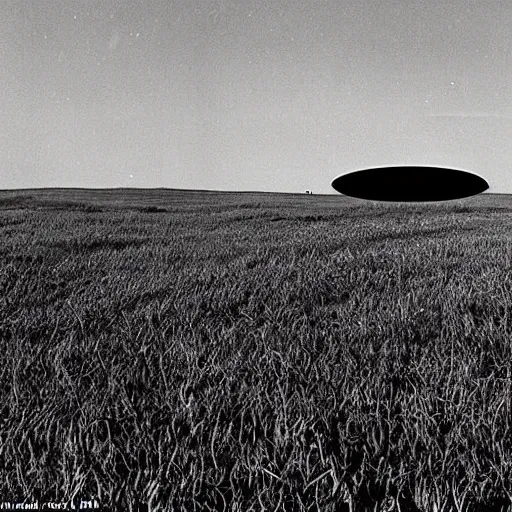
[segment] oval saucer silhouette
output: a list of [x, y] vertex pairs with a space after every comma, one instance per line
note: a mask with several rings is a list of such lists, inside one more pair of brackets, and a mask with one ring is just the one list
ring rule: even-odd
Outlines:
[[332, 181], [331, 186], [339, 193], [360, 199], [382, 201], [407, 202], [424, 202], [445, 201], [465, 198], [482, 193], [489, 188], [487, 181], [478, 175], [465, 171], [441, 167], [419, 166], [388, 166], [390, 167], [371, 168], [350, 172], [339, 176]]

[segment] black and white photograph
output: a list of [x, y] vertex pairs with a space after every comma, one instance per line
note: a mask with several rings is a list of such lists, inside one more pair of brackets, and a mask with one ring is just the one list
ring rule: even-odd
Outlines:
[[179, 512], [512, 512], [512, 2], [500, 0], [0, 0], [0, 511]]

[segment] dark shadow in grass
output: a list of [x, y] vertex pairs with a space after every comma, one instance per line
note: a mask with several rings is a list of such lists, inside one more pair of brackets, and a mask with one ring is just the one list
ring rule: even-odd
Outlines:
[[153, 206], [148, 206], [146, 207], [138, 208], [138, 212], [139, 211], [142, 213], [166, 213], [168, 210], [164, 208]]
[[332, 220], [337, 217], [322, 215], [312, 215], [298, 216], [292, 215], [288, 217], [284, 217], [279, 215], [268, 218], [260, 217], [263, 220], [271, 222], [284, 221], [296, 221], [302, 223], [306, 223], [326, 221]]
[[46, 247], [63, 249], [77, 251], [82, 251], [123, 250], [128, 248], [145, 246], [149, 240], [141, 240], [139, 239], [133, 240], [115, 239], [111, 240], [101, 239], [86, 241], [81, 241], [73, 239], [68, 241], [64, 240], [60, 240], [49, 244], [45, 244]]
[[89, 251], [108, 250], [122, 250], [127, 248], [136, 247], [140, 247], [146, 244], [148, 242], [145, 240], [97, 240], [82, 244], [81, 245], [83, 248]]
[[330, 220], [333, 218], [323, 215], [308, 215], [303, 217], [299, 217], [300, 222], [317, 222]]

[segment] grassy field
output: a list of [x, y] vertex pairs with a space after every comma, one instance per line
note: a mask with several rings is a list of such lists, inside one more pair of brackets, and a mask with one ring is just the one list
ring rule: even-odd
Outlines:
[[93, 497], [112, 510], [172, 510], [473, 511], [498, 510], [512, 503], [512, 197], [487, 194], [453, 203], [414, 205], [368, 203], [338, 196], [159, 190], [52, 190], [0, 191], [0, 502], [20, 497], [59, 502], [78, 495]]

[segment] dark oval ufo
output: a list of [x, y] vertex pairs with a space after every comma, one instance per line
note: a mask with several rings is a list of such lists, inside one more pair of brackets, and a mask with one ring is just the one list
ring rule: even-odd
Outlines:
[[346, 173], [334, 179], [331, 185], [338, 192], [345, 195], [366, 200], [403, 202], [424, 202], [445, 201], [465, 198], [482, 193], [489, 188], [487, 181], [478, 175], [462, 170], [441, 167], [419, 166], [389, 166], [378, 168], [370, 168]]

